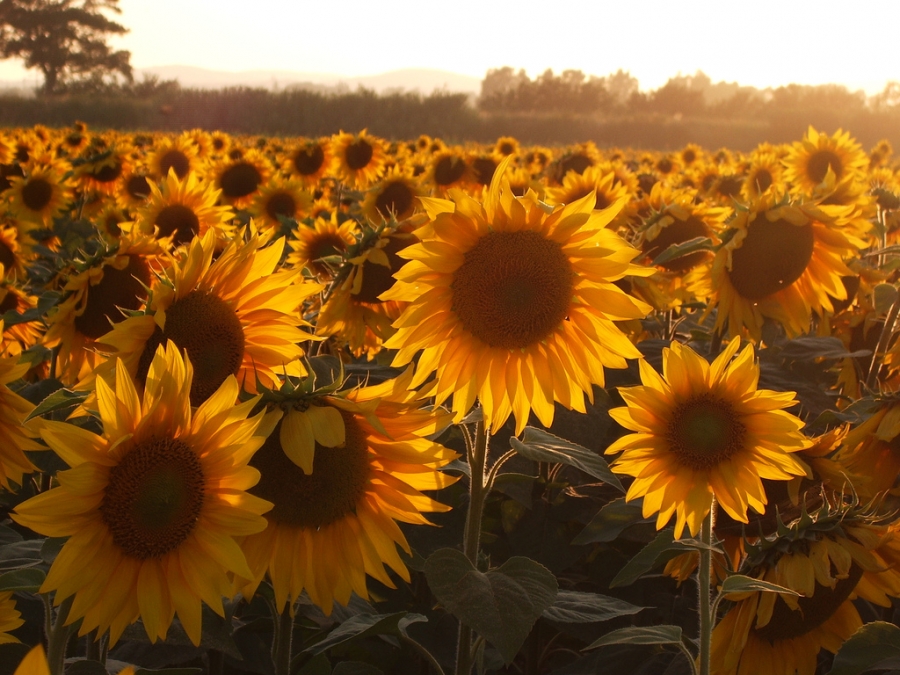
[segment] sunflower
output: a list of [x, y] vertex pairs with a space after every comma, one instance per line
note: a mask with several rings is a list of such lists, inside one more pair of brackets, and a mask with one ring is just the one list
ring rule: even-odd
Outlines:
[[[31, 425], [23, 422], [34, 409], [33, 405], [11, 390], [8, 385], [22, 378], [29, 369], [30, 364], [26, 362], [20, 364], [18, 355], [0, 357], [0, 437], [3, 441], [0, 445], [0, 486], [13, 493], [23, 482], [23, 476], [38, 470], [25, 455], [25, 451], [45, 450], [45, 448], [34, 440], [36, 433]], [[2, 333], [2, 322], [0, 322], [0, 333]]]
[[763, 513], [767, 499], [760, 479], [787, 480], [806, 473], [803, 464], [791, 454], [808, 444], [800, 431], [804, 422], [782, 410], [796, 403], [793, 392], [782, 393], [757, 389], [759, 370], [750, 344], [732, 362], [741, 341], [735, 337], [711, 365], [688, 347], [675, 343], [663, 351], [663, 377], [642, 360], [640, 366], [642, 385], [618, 390], [628, 406], [611, 410], [609, 415], [626, 429], [636, 432], [623, 436], [607, 448], [606, 454], [622, 453], [612, 466], [614, 471], [635, 477], [628, 490], [626, 501], [642, 497], [644, 518], [658, 512], [656, 528], [660, 529], [676, 514], [675, 534], [680, 538], [686, 524], [694, 537], [712, 508], [713, 498], [735, 520], [748, 523], [747, 508]]
[[10, 179], [11, 186], [7, 194], [10, 200], [9, 206], [12, 216], [22, 221], [33, 222], [45, 226], [51, 225], [55, 217], [61, 214], [64, 209], [68, 207], [72, 197], [68, 183], [64, 178], [64, 171], [53, 164], [34, 164], [24, 177], [14, 177]]
[[[35, 257], [32, 250], [33, 240], [26, 233], [31, 231], [35, 227], [33, 223], [19, 221], [14, 218], [0, 216], [0, 263], [3, 267], [5, 276], [24, 281], [27, 277], [27, 270], [29, 262]], [[23, 241], [23, 233], [26, 239]]]
[[[136, 381], [143, 383], [157, 346], [171, 339], [193, 359], [196, 371], [190, 395], [193, 404], [198, 405], [212, 394], [228, 376], [235, 375], [242, 388], [255, 394], [257, 381], [271, 387], [282, 373], [301, 376], [306, 373], [298, 360], [304, 353], [299, 343], [311, 338], [299, 328], [308, 325], [300, 317], [298, 311], [305, 299], [320, 290], [319, 284], [301, 282], [299, 271], [276, 272], [284, 249], [283, 238], [268, 246], [270, 235], [254, 233], [245, 244], [240, 237], [229, 243], [213, 262], [217, 244], [212, 231], [194, 239], [182, 259], [170, 267], [143, 312], [117, 323], [109, 333], [97, 341], [97, 350], [119, 357]], [[96, 368], [96, 376], [111, 381], [113, 362], [109, 359]], [[90, 387], [90, 379], [78, 386]]]
[[80, 183], [80, 187], [87, 192], [110, 196], [116, 193], [121, 176], [130, 172], [132, 162], [128, 159], [129, 149], [122, 144], [117, 144], [110, 147], [92, 149], [95, 153], [87, 161], [76, 168], [75, 175]]
[[179, 179], [183, 179], [190, 173], [197, 168], [199, 162], [197, 146], [188, 134], [183, 134], [175, 138], [165, 137], [148, 157], [147, 162], [150, 173], [158, 179], [162, 179], [168, 176], [171, 168]]
[[[44, 330], [44, 322], [40, 319], [25, 321], [7, 327], [3, 334], [4, 338], [3, 353], [9, 355], [18, 355], [37, 344], [40, 340]], [[38, 303], [37, 297], [28, 293], [17, 280], [8, 279], [0, 271], [0, 316], [11, 311], [21, 315], [36, 308]]]
[[398, 221], [408, 219], [417, 209], [417, 198], [424, 195], [418, 184], [411, 176], [408, 171], [395, 167], [380, 181], [368, 191], [361, 205], [362, 211], [371, 223], [380, 223], [393, 218]]
[[209, 231], [214, 231], [217, 238], [225, 240], [233, 236], [233, 228], [230, 222], [234, 215], [231, 207], [215, 205], [220, 192], [208, 183], [201, 183], [195, 173], [191, 173], [182, 181], [171, 171], [159, 187], [156, 183], [150, 183], [151, 196], [146, 205], [138, 210], [136, 221], [138, 228], [147, 234], [157, 231], [160, 238], [172, 237], [174, 245], [187, 243]]
[[302, 183], [295, 179], [274, 179], [262, 186], [247, 210], [256, 220], [257, 224], [262, 227], [270, 227], [280, 231], [282, 225], [280, 216], [292, 220], [299, 220], [309, 209], [313, 201], [310, 193], [303, 189]]
[[45, 346], [58, 349], [58, 377], [66, 386], [71, 386], [94, 370], [103, 358], [95, 350], [96, 340], [109, 332], [113, 325], [124, 320], [127, 313], [142, 310], [155, 282], [155, 277], [165, 265], [165, 251], [157, 241], [145, 235], [121, 237], [117, 247], [107, 255], [76, 265], [66, 280], [61, 301], [47, 316], [48, 329], [43, 341]]
[[12, 592], [0, 592], [0, 644], [15, 643], [20, 641], [15, 637], [9, 633], [24, 624], [20, 614], [16, 609], [15, 601]]
[[333, 137], [331, 142], [334, 155], [336, 176], [344, 183], [354, 189], [364, 189], [380, 178], [384, 171], [386, 148], [385, 142], [379, 138], [368, 134], [364, 129], [357, 135], [343, 132]]
[[900, 494], [897, 490], [897, 480], [900, 475], [900, 404], [893, 402], [881, 405], [875, 413], [848, 433], [836, 458], [849, 474], [860, 476], [859, 481], [853, 484], [863, 499], [869, 499], [881, 493], [890, 491], [894, 494]]
[[758, 199], [769, 190], [778, 190], [783, 191], [782, 184], [782, 165], [778, 157], [773, 154], [761, 154], [756, 154], [751, 161], [749, 169], [743, 183], [741, 193], [744, 200], [749, 202]]
[[448, 425], [449, 413], [421, 408], [416, 394], [407, 390], [413, 374], [409, 371], [380, 385], [282, 403], [268, 418], [269, 437], [250, 463], [262, 473], [259, 484], [250, 492], [275, 504], [266, 517], [270, 525], [261, 533], [249, 536], [241, 543], [254, 576], [239, 585], [245, 597], [251, 596], [266, 573], [273, 584], [276, 607], [292, 606], [304, 589], [314, 603], [330, 615], [334, 601], [346, 606], [352, 593], [367, 599], [366, 574], [391, 588], [395, 587], [384, 565], [408, 582], [410, 576], [396, 549], [411, 550], [396, 522], [428, 524], [422, 513], [450, 510], [422, 493], [450, 485], [456, 480], [438, 470], [457, 457], [456, 453], [428, 439]]
[[600, 160], [600, 154], [593, 142], [586, 142], [568, 149], [547, 168], [548, 179], [553, 184], [561, 185], [565, 177], [569, 172], [582, 173], [588, 168], [597, 164]]
[[686, 168], [690, 168], [693, 164], [705, 156], [705, 151], [698, 144], [688, 143], [678, 154], [681, 164]]
[[227, 154], [233, 140], [227, 132], [216, 130], [208, 134], [208, 138], [202, 146], [198, 146], [198, 155], [204, 158], [211, 157], [218, 157]]
[[868, 158], [860, 145], [847, 133], [839, 129], [833, 136], [821, 134], [810, 126], [803, 140], [794, 144], [789, 150], [784, 160], [785, 167], [784, 179], [792, 184], [794, 192], [804, 195], [812, 195], [831, 173], [837, 185], [846, 180], [858, 181], [863, 179], [868, 163]]
[[346, 344], [353, 355], [359, 357], [364, 354], [371, 360], [381, 349], [384, 341], [395, 333], [392, 323], [401, 315], [406, 303], [401, 301], [384, 299], [381, 295], [392, 288], [395, 282], [393, 275], [402, 267], [404, 262], [398, 254], [418, 240], [413, 235], [400, 228], [393, 230], [387, 228], [376, 236], [373, 243], [344, 263], [346, 271], [340, 275], [342, 280], [333, 287], [319, 314], [315, 330], [319, 336], [336, 336], [339, 341]]
[[519, 141], [515, 138], [511, 136], [501, 136], [495, 143], [493, 149], [494, 154], [500, 157], [500, 158], [512, 155], [517, 155], [521, 152]]
[[332, 272], [321, 259], [335, 255], [340, 255], [356, 242], [355, 234], [359, 227], [355, 220], [349, 218], [339, 225], [336, 211], [328, 219], [316, 218], [311, 225], [300, 224], [292, 233], [293, 238], [288, 242], [293, 251], [287, 255], [287, 264], [299, 268], [307, 268], [318, 277], [326, 279], [332, 276]]
[[116, 198], [116, 203], [120, 208], [133, 212], [145, 206], [152, 193], [152, 185], [157, 182], [148, 174], [148, 170], [142, 164], [130, 168], [129, 172], [120, 176]]
[[246, 463], [264, 440], [254, 435], [263, 414], [247, 419], [255, 400], [234, 406], [240, 387], [231, 376], [194, 412], [185, 393], [192, 388], [193, 367], [172, 342], [155, 352], [141, 397], [122, 363], [116, 368], [115, 389], [98, 379], [97, 398], [103, 431], [100, 436], [70, 424], [44, 421], [42, 438], [71, 468], [56, 474], [60, 485], [19, 505], [12, 517], [21, 524], [47, 536], [68, 537], [41, 587], [41, 593], [55, 592], [55, 604], [75, 595], [67, 623], [83, 619], [79, 634], [109, 630], [111, 643], [117, 641], [125, 627], [141, 617], [150, 640], [164, 639], [175, 612], [195, 646], [201, 639], [201, 600], [223, 617], [222, 596], [230, 596], [229, 572], [249, 576], [246, 560], [233, 538], [261, 531], [266, 525], [261, 515], [272, 505], [244, 491], [257, 483], [260, 474]]
[[586, 169], [583, 173], [569, 172], [563, 179], [561, 186], [554, 188], [548, 188], [546, 194], [546, 201], [552, 204], [567, 204], [581, 199], [593, 193], [595, 197], [594, 209], [603, 210], [622, 200], [627, 200], [632, 196], [625, 185], [618, 181], [615, 173], [600, 166], [593, 166]]
[[422, 200], [430, 221], [416, 232], [422, 241], [401, 254], [410, 261], [396, 274], [397, 284], [380, 299], [411, 303], [394, 325], [398, 331], [384, 345], [399, 350], [393, 365], [407, 365], [419, 351], [415, 387], [437, 371], [436, 403], [440, 404], [452, 395], [457, 423], [468, 412], [477, 397], [481, 402], [486, 425], [495, 433], [514, 412], [519, 434], [533, 409], [544, 426], [552, 424], [554, 401], [583, 412], [585, 392], [590, 397], [593, 383], [603, 385], [603, 367], [625, 368], [627, 358], [637, 358], [639, 352], [612, 321], [643, 317], [651, 308], [621, 292], [612, 282], [630, 274], [650, 275], [653, 271], [629, 263], [639, 253], [606, 226], [619, 211], [622, 203], [602, 211], [594, 211], [595, 194], [548, 212], [533, 192], [514, 198], [505, 179], [509, 158], [500, 165], [482, 204], [459, 192], [452, 193], [453, 201], [438, 199]]
[[302, 182], [306, 188], [316, 188], [325, 176], [329, 175], [333, 166], [334, 158], [332, 151], [331, 139], [327, 137], [316, 139], [309, 139], [301, 140], [287, 149], [282, 166], [284, 171]]
[[817, 657], [822, 648], [835, 654], [842, 644], [862, 626], [862, 620], [852, 600], [858, 597], [880, 606], [891, 607], [890, 597], [900, 595], [900, 574], [896, 569], [897, 533], [891, 527], [856, 521], [850, 516], [844, 517], [838, 528], [825, 533], [810, 531], [801, 539], [793, 539], [797, 523], [783, 529], [780, 544], [771, 550], [767, 560], [749, 570], [751, 576], [796, 591], [801, 597], [787, 594], [752, 593], [739, 596], [735, 605], [714, 629], [712, 639], [712, 672], [718, 675], [754, 675], [758, 673], [777, 675], [814, 675], [817, 669]]
[[265, 185], [271, 176], [272, 170], [271, 164], [265, 155], [254, 149], [250, 149], [243, 152], [236, 158], [229, 158], [221, 161], [209, 169], [211, 181], [220, 192], [222, 200], [237, 210], [245, 208], [252, 202], [261, 186]]
[[736, 217], [729, 225], [730, 240], [717, 251], [711, 271], [711, 281], [716, 293], [712, 303], [718, 306], [716, 328], [737, 336], [745, 327], [754, 340], [760, 340], [763, 317], [769, 317], [782, 324], [789, 335], [796, 336], [809, 331], [812, 313], [833, 312], [833, 299], [844, 300], [848, 294], [840, 278], [854, 274], [843, 260], [857, 254], [865, 245], [850, 229], [840, 226], [840, 218], [850, 207], [822, 206], [801, 202], [788, 202], [771, 193], [737, 211]]
[[464, 158], [457, 150], [447, 149], [434, 154], [430, 162], [426, 180], [435, 186], [436, 190], [442, 194], [447, 190], [453, 187], [459, 187], [470, 179], [470, 170]]

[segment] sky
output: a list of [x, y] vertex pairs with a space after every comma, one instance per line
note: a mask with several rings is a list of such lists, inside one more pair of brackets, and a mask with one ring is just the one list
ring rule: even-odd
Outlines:
[[[715, 81], [729, 81], [761, 88], [788, 85], [837, 83], [872, 94], [881, 91], [888, 80], [900, 80], [900, 55], [893, 35], [900, 22], [900, 3], [896, 0], [777, 0], [734, 2], [730, 0], [613, 0], [554, 0], [547, 2], [472, 0], [433, 2], [426, 0], [118, 0], [122, 13], [116, 19], [131, 31], [111, 41], [117, 48], [130, 50], [134, 67], [185, 65], [226, 71], [287, 70], [358, 78], [406, 68], [431, 68], [482, 78], [489, 68], [511, 66], [535, 76], [549, 68], [558, 73], [569, 68], [600, 76], [622, 69], [637, 77], [643, 90], [656, 89], [677, 74], [690, 75], [701, 69]], [[0, 81], [29, 77], [39, 83], [37, 71], [26, 72], [18, 62], [0, 60]]]

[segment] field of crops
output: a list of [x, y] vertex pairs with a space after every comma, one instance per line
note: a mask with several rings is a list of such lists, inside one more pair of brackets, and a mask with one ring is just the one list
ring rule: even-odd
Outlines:
[[889, 142], [865, 151], [848, 132], [809, 132], [791, 145], [761, 145], [749, 153], [689, 145], [672, 154], [581, 144], [556, 148], [525, 146], [508, 136], [491, 145], [454, 145], [429, 137], [392, 142], [361, 131], [320, 138], [240, 137], [196, 130], [177, 134], [98, 132], [81, 125], [0, 130], [0, 675], [142, 672], [283, 675], [641, 673], [718, 675], [862, 674], [900, 652], [900, 486], [900, 344], [897, 340], [900, 180]]

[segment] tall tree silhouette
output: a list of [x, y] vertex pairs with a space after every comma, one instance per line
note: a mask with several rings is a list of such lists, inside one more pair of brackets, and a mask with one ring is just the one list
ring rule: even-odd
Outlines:
[[109, 36], [126, 33], [128, 29], [104, 15], [102, 9], [120, 13], [117, 0], [0, 0], [0, 58], [22, 57], [27, 68], [38, 68], [44, 75], [43, 94], [56, 94], [68, 84], [87, 81], [102, 82], [109, 76], [118, 72], [130, 82], [133, 78], [129, 51], [111, 49], [106, 41]]

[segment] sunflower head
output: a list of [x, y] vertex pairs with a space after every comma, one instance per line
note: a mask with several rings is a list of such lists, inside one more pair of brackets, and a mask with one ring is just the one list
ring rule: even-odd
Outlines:
[[807, 473], [804, 465], [791, 454], [808, 444], [800, 431], [804, 422], [782, 410], [795, 404], [793, 394], [757, 389], [759, 366], [754, 363], [753, 345], [747, 345], [735, 359], [741, 341], [737, 338], [710, 364], [689, 347], [674, 343], [663, 352], [663, 373], [662, 377], [643, 361], [639, 364], [643, 386], [619, 389], [628, 407], [610, 410], [610, 416], [631, 432], [609, 446], [607, 454], [621, 453], [612, 470], [635, 477], [625, 498], [630, 500], [642, 497], [644, 517], [657, 513], [657, 529], [664, 527], [675, 514], [677, 538], [687, 526], [695, 536], [712, 507], [713, 497], [733, 519], [746, 523], [748, 506], [761, 514], [768, 501], [760, 478], [783, 481]]

